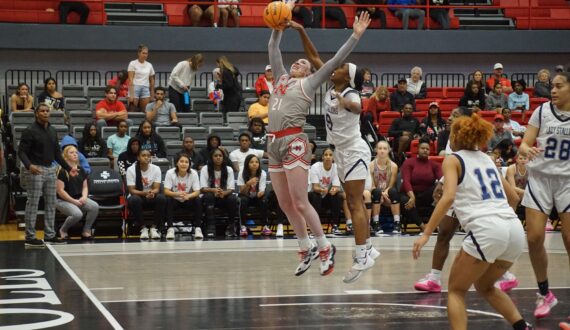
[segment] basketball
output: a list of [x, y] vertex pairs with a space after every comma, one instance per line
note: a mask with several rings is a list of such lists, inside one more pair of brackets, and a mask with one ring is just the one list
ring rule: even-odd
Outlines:
[[290, 9], [284, 2], [280, 1], [275, 1], [268, 4], [265, 9], [263, 13], [263, 19], [267, 26], [274, 29], [278, 27], [282, 23], [286, 20], [291, 20], [292, 14]]

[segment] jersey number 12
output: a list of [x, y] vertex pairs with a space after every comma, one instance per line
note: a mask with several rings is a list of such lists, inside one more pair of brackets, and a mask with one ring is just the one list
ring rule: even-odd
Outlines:
[[[505, 197], [496, 170], [492, 168], [489, 168], [485, 170], [486, 175], [486, 179], [490, 180], [491, 191], [493, 195], [496, 199], [504, 199]], [[481, 196], [483, 200], [491, 199], [491, 194], [487, 185], [487, 183], [481, 171], [482, 170], [478, 168], [474, 170], [474, 173], [477, 177], [481, 187], [482, 192]]]

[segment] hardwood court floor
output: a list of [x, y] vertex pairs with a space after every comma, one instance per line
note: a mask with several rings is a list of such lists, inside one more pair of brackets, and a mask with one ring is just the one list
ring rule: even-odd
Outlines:
[[[61, 257], [124, 329], [258, 329], [295, 328], [414, 329], [429, 326], [434, 329], [448, 329], [445, 309], [447, 294], [420, 294], [413, 290], [413, 283], [431, 269], [431, 258], [435, 237], [427, 245], [420, 260], [414, 261], [410, 255], [414, 237], [395, 236], [373, 238], [374, 244], [382, 253], [373, 269], [367, 272], [358, 282], [347, 285], [342, 282], [343, 275], [350, 268], [353, 238], [336, 238], [331, 240], [337, 247], [336, 266], [333, 275], [323, 277], [318, 274], [318, 262], [301, 277], [294, 277], [293, 271], [297, 264], [295, 240], [289, 239], [169, 242], [150, 242], [71, 244], [54, 247], [53, 252]], [[570, 314], [570, 273], [567, 256], [559, 233], [548, 233], [546, 242], [550, 264], [550, 283], [560, 302], [548, 319], [537, 321], [532, 317], [536, 290], [536, 285], [527, 252], [512, 268], [520, 282], [519, 288], [510, 294], [525, 317], [540, 329], [557, 329], [557, 324]], [[511, 329], [474, 291], [468, 298], [470, 329]], [[445, 284], [450, 266], [463, 237], [459, 235], [452, 240], [452, 251], [443, 272]]]

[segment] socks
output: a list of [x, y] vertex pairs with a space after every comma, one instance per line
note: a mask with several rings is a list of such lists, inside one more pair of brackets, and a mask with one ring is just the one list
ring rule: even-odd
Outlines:
[[322, 237], [317, 237], [316, 239], [319, 250], [322, 250], [327, 247], [331, 245], [330, 244], [328, 240], [325, 236], [320, 236]]
[[356, 245], [355, 248], [355, 255], [357, 259], [364, 259], [366, 256], [366, 245]]
[[300, 248], [300, 250], [305, 251], [310, 250], [313, 246], [313, 244], [309, 238], [307, 237], [308, 238], [298, 239], [298, 243]]
[[514, 330], [526, 330], [527, 328], [527, 324], [525, 320], [523, 319], [520, 320], [516, 322], [512, 325]]
[[375, 222], [379, 222], [379, 215], [376, 215], [372, 216], [372, 221]]
[[367, 238], [366, 240], [365, 247], [366, 245], [366, 249], [371, 249], [372, 247], [371, 238]]
[[352, 220], [350, 219], [346, 219], [346, 225], [347, 227], [352, 225]]
[[542, 296], [546, 296], [548, 294], [549, 290], [549, 284], [547, 279], [546, 281], [542, 282], [538, 282], [538, 285], [539, 291]]
[[395, 223], [399, 223], [400, 221], [400, 215], [394, 215], [393, 218]]
[[441, 270], [433, 269], [432, 268], [430, 273], [435, 279], [440, 280], [441, 278]]

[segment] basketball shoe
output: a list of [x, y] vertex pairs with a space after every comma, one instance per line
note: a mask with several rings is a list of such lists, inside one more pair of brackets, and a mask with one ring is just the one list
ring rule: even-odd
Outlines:
[[313, 260], [318, 259], [319, 255], [318, 247], [314, 246], [308, 250], [301, 251], [297, 251], [300, 259], [300, 263], [296, 269], [295, 272], [295, 276], [299, 276], [306, 272], [310, 267]]

